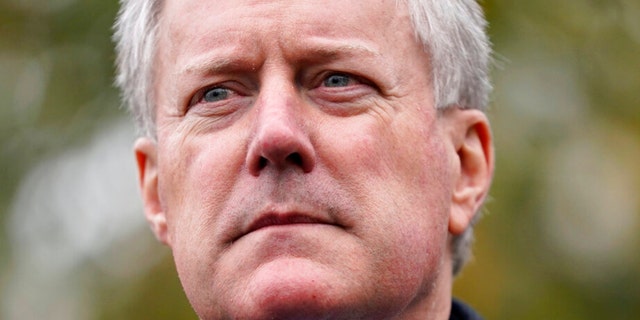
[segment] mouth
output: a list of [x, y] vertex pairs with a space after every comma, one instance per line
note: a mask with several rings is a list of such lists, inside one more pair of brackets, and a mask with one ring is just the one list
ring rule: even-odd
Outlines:
[[246, 235], [259, 230], [272, 227], [284, 226], [300, 224], [301, 225], [317, 224], [328, 225], [335, 225], [335, 223], [322, 218], [307, 214], [296, 212], [269, 212], [258, 216], [248, 227], [237, 239], [241, 238]]

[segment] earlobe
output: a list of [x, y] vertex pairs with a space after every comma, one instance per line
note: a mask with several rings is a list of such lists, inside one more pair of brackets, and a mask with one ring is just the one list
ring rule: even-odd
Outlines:
[[449, 222], [449, 232], [454, 235], [458, 235], [466, 230], [481, 207], [489, 191], [494, 169], [493, 148], [489, 122], [484, 113], [478, 110], [454, 110], [452, 115], [454, 118], [452, 123], [451, 132], [458, 160], [454, 172], [458, 173], [452, 196], [452, 204]]
[[143, 137], [138, 139], [135, 143], [134, 148], [137, 164], [139, 176], [139, 186], [142, 196], [145, 217], [156, 237], [159, 241], [165, 244], [170, 245], [167, 234], [167, 227], [166, 216], [160, 199], [158, 187], [158, 174], [157, 151], [157, 147], [155, 142], [148, 138]]

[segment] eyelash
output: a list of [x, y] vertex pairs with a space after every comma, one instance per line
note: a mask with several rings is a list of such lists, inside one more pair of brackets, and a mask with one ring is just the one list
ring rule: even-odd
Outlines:
[[[347, 90], [351, 88], [355, 90], [356, 88], [361, 87], [368, 87], [374, 90], [379, 93], [381, 92], [380, 87], [376, 83], [372, 81], [367, 78], [357, 74], [346, 72], [329, 72], [321, 76], [319, 85], [317, 86], [322, 86], [328, 90]], [[329, 78], [336, 75], [339, 76], [344, 76], [349, 78], [349, 85], [335, 87], [329, 86], [323, 86], [325, 81]]]
[[[353, 76], [345, 73], [341, 73], [335, 72], [337, 73], [332, 73], [325, 75], [327, 76], [322, 77], [321, 85], [325, 87], [332, 88], [341, 87], [345, 87], [349, 85], [353, 84], [353, 82], [358, 82], [358, 80]], [[340, 85], [343, 83], [335, 83], [335, 82], [332, 84], [338, 84], [335, 86], [331, 85], [330, 80], [333, 77], [341, 77], [344, 79], [337, 79], [338, 81], [341, 80], [345, 80], [346, 78], [347, 83], [343, 85]]]
[[[205, 100], [206, 102], [215, 102], [219, 101], [224, 100], [227, 98], [230, 93], [231, 89], [226, 88], [221, 86], [216, 86], [205, 90], [204, 89], [201, 100]], [[207, 97], [209, 93], [213, 93], [215, 92], [226, 95], [224, 97], [220, 98], [220, 100], [211, 101], [206, 101]], [[216, 97], [212, 97], [213, 99], [218, 98]], [[216, 91], [218, 90], [225, 90], [223, 91]]]
[[[312, 85], [312, 89], [323, 89], [328, 92], [342, 90], [356, 89], [356, 87], [361, 85], [370, 87], [377, 91], [379, 90], [372, 82], [365, 79], [363, 77], [346, 72], [330, 71], [318, 75], [318, 80], [315, 81], [316, 85]], [[192, 98], [189, 104], [189, 108], [199, 104], [222, 103], [235, 96], [242, 96], [242, 93], [232, 85], [220, 83], [206, 87], [198, 91]], [[219, 100], [211, 101], [207, 101], [205, 100], [208, 93], [214, 90], [218, 90], [223, 89], [226, 95]], [[333, 77], [345, 77], [347, 81], [344, 85], [338, 84], [337, 86], [327, 85], [327, 81]]]
[[[196, 92], [196, 93], [191, 100], [189, 104], [190, 107], [203, 103], [215, 103], [227, 100], [231, 96], [235, 95], [239, 95], [238, 91], [229, 87], [229, 86], [221, 84], [217, 84], [212, 86], [206, 87]], [[217, 89], [224, 89], [227, 94], [223, 99], [216, 101], [205, 101], [208, 92], [210, 92]]]

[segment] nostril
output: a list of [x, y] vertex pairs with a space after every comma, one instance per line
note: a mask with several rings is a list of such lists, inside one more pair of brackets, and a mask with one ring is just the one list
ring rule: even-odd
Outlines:
[[296, 152], [287, 156], [286, 161], [292, 164], [296, 165], [300, 167], [303, 167], [303, 159], [300, 153]]
[[258, 166], [259, 170], [260, 170], [264, 169], [267, 165], [269, 161], [264, 157], [260, 157], [259, 161], [258, 162]]
[[300, 170], [304, 173], [308, 173], [313, 170], [315, 163], [315, 153], [313, 147], [306, 134], [278, 127], [271, 126], [262, 133], [258, 134], [248, 147], [246, 162], [248, 169], [253, 176], [259, 176], [261, 171], [271, 167], [276, 170], [283, 171], [290, 169]]

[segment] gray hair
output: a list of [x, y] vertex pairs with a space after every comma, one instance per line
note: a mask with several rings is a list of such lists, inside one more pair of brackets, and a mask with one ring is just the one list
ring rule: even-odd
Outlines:
[[[485, 30], [487, 24], [480, 6], [475, 0], [398, 0], [406, 2], [414, 28], [415, 34], [431, 57], [431, 70], [428, 71], [432, 80], [436, 108], [442, 109], [452, 106], [485, 110], [488, 103], [488, 96], [492, 88], [489, 79], [488, 72], [491, 50]], [[123, 103], [134, 117], [139, 134], [155, 138], [155, 113], [152, 88], [153, 84], [153, 72], [152, 65], [155, 53], [160, 13], [163, 0], [120, 0], [121, 5], [115, 25], [113, 38], [116, 45], [116, 59], [117, 69], [116, 84], [121, 90]], [[471, 226], [462, 234], [452, 239], [453, 255], [453, 273], [457, 274], [469, 258], [471, 243], [473, 239], [473, 226], [481, 214], [476, 214]]]

